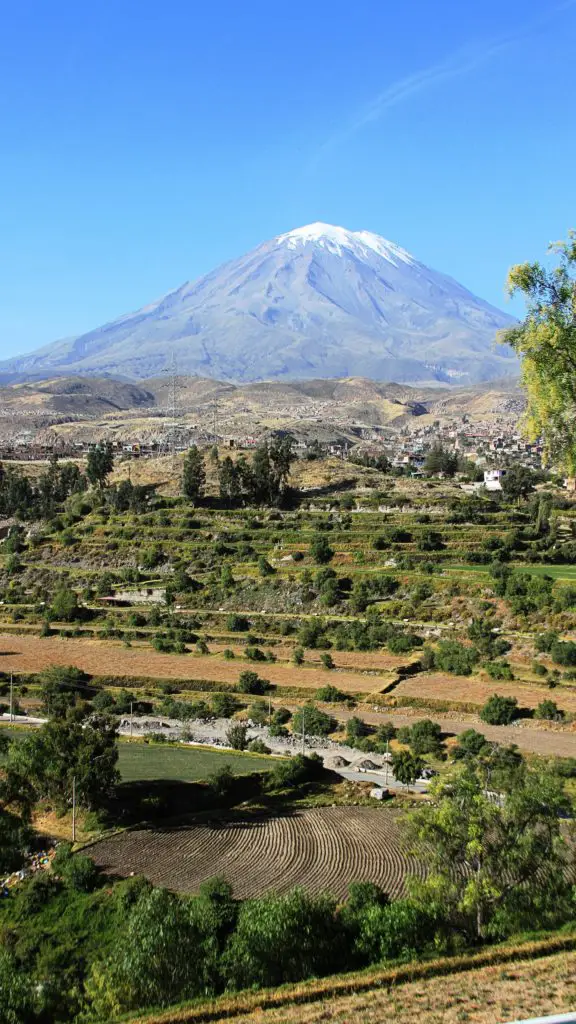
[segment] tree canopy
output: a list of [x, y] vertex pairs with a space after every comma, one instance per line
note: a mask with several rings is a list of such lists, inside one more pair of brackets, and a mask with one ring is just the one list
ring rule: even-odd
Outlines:
[[521, 322], [501, 332], [498, 340], [512, 346], [523, 361], [521, 374], [528, 401], [526, 425], [534, 440], [542, 434], [547, 462], [567, 470], [572, 475], [576, 474], [576, 279], [574, 272], [576, 265], [576, 231], [570, 231], [567, 240], [554, 243], [549, 248], [559, 256], [558, 264], [550, 270], [537, 261], [512, 266], [508, 278], [508, 290], [511, 295], [522, 293], [527, 305], [527, 314]]

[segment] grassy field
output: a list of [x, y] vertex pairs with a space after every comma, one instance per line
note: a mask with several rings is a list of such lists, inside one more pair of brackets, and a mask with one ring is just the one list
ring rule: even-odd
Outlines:
[[248, 754], [190, 748], [138, 743], [119, 742], [119, 769], [124, 782], [159, 779], [189, 782], [205, 780], [224, 765], [228, 765], [235, 776], [253, 772], [270, 770], [275, 762], [270, 758]]

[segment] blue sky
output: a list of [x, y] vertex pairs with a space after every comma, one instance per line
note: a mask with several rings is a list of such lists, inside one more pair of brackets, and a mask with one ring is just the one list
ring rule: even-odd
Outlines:
[[117, 0], [96, 4], [67, 0], [21, 0], [4, 6], [0, 50], [0, 353], [3, 357], [89, 329], [145, 303], [279, 233], [316, 220], [379, 232], [496, 304], [504, 305], [503, 284], [510, 263], [541, 256], [546, 244], [576, 225], [576, 134], [573, 69], [576, 38], [576, 0], [556, 4], [533, 0], [404, 0], [294, 0], [284, 5], [264, 0]]

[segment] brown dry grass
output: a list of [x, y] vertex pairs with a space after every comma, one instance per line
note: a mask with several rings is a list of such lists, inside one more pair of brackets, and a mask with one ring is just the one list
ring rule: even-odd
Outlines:
[[434, 699], [476, 704], [482, 706], [490, 696], [497, 692], [503, 695], [517, 697], [520, 706], [534, 708], [543, 700], [551, 697], [564, 711], [576, 712], [576, 690], [559, 687], [552, 692], [543, 687], [525, 685], [515, 682], [509, 682], [484, 678], [460, 677], [438, 673], [419, 675], [401, 682], [394, 690], [395, 695]]
[[[528, 963], [515, 963], [483, 968], [463, 974], [409, 983], [389, 990], [378, 990], [346, 996], [308, 1006], [255, 1012], [242, 1018], [248, 1024], [312, 1024], [329, 1021], [333, 1024], [414, 1024], [417, 1020], [427, 1024], [495, 1024], [504, 1021], [573, 1010], [576, 1003], [576, 953], [568, 953]], [[233, 1018], [221, 1018], [223, 1024]]]
[[229, 685], [237, 682], [241, 672], [247, 668], [254, 668], [263, 677], [280, 687], [295, 687], [315, 690], [332, 681], [342, 691], [371, 693], [383, 686], [387, 680], [378, 677], [345, 672], [331, 673], [319, 668], [298, 668], [286, 665], [263, 663], [251, 664], [245, 661], [228, 661], [213, 656], [166, 654], [160, 653], [147, 646], [124, 647], [118, 642], [89, 639], [77, 639], [57, 637], [46, 638], [0, 634], [0, 670], [19, 672], [38, 672], [53, 664], [73, 665], [95, 676], [142, 677], [181, 680], [204, 679]]

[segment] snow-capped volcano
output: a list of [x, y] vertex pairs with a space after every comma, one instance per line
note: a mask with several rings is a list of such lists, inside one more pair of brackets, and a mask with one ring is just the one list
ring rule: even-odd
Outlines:
[[512, 322], [510, 317], [473, 295], [456, 281], [422, 264], [400, 246], [366, 230], [355, 231], [316, 222], [281, 235], [195, 281], [188, 282], [154, 303], [83, 335], [51, 345], [35, 353], [0, 364], [3, 370], [18, 373], [109, 373], [145, 379], [162, 371], [175, 355], [179, 372], [242, 381], [268, 379], [361, 376], [405, 382], [437, 380], [468, 383], [517, 373], [517, 362], [511, 350], [494, 346], [496, 331]]
[[274, 240], [279, 244], [284, 244], [291, 249], [296, 249], [308, 242], [312, 242], [332, 253], [342, 254], [345, 249], [362, 259], [366, 257], [371, 250], [396, 265], [398, 260], [411, 264], [415, 263], [413, 257], [407, 252], [396, 244], [368, 231], [351, 232], [343, 228], [317, 222], [279, 236]]

